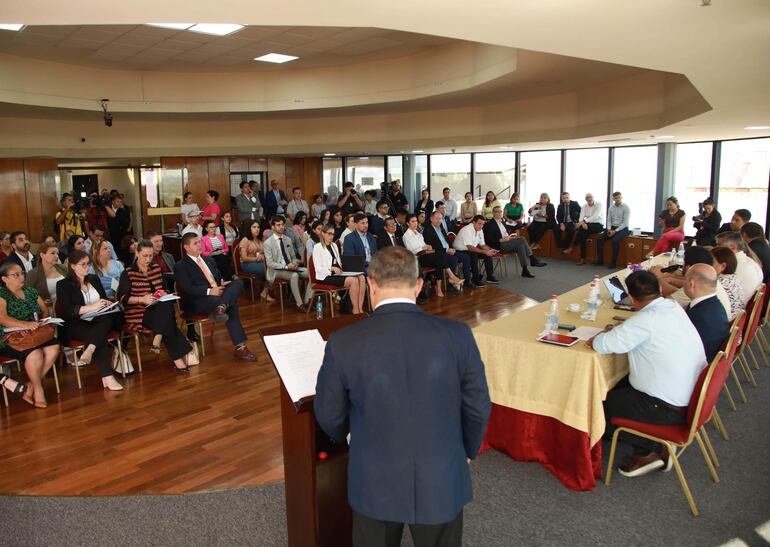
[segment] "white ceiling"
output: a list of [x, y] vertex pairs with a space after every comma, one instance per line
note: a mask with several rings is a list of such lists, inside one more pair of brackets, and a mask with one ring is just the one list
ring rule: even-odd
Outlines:
[[[456, 40], [406, 32], [369, 28], [278, 26], [247, 27], [224, 37], [142, 25], [87, 25], [39, 26], [31, 25], [18, 32], [0, 30], [0, 53], [57, 61], [69, 64], [114, 68], [175, 71], [257, 71], [335, 66], [414, 54], [424, 49], [444, 45]], [[298, 56], [298, 60], [282, 65], [252, 61], [256, 57], [272, 52]]]

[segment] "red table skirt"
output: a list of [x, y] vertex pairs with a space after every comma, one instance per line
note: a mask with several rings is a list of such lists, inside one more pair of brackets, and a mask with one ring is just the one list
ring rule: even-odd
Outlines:
[[492, 447], [520, 461], [532, 461], [540, 463], [567, 487], [574, 490], [592, 490], [596, 484], [596, 479], [602, 479], [601, 440], [590, 448], [588, 434], [566, 425], [553, 418], [521, 411], [493, 404], [487, 432], [481, 448], [482, 452]]

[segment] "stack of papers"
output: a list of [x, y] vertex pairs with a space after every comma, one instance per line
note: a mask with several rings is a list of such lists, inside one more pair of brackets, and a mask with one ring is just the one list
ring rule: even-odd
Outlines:
[[291, 399], [295, 403], [306, 397], [315, 395], [315, 389], [317, 378], [324, 356], [326, 343], [317, 329], [272, 336], [266, 336], [263, 340], [275, 366]]
[[162, 296], [154, 301], [153, 302], [153, 303], [149, 305], [151, 306], [159, 302], [166, 302], [171, 301], [178, 300], [181, 298], [180, 297], [174, 294], [169, 293]]
[[87, 313], [80, 316], [81, 320], [90, 321], [95, 317], [120, 311], [119, 304], [118, 300], [107, 306], [103, 306], [103, 307]]
[[[52, 317], [48, 317], [38, 322], [40, 326], [48, 325], [50, 324], [59, 326], [64, 325], [64, 320], [57, 318]], [[19, 332], [29, 330], [31, 330], [23, 327], [4, 327], [3, 330], [6, 334], [14, 332]]]

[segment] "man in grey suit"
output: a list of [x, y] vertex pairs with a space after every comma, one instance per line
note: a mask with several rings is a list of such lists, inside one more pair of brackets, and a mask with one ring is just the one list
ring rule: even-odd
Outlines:
[[235, 197], [239, 215], [239, 219], [241, 222], [245, 220], [257, 220], [261, 218], [263, 209], [258, 197], [254, 194], [249, 182], [244, 181], [240, 183], [241, 194]]
[[308, 273], [306, 269], [300, 267], [301, 262], [296, 252], [292, 241], [285, 233], [285, 217], [276, 214], [271, 221], [273, 235], [264, 241], [264, 251], [267, 268], [266, 280], [272, 283], [276, 278], [289, 280], [290, 287], [298, 310], [302, 313], [306, 313], [305, 303], [301, 294], [299, 284], [299, 278], [308, 279]]
[[468, 462], [476, 456], [482, 441], [491, 409], [483, 362], [468, 324], [426, 314], [414, 302], [422, 287], [417, 258], [404, 247], [387, 247], [373, 256], [369, 268], [370, 298], [375, 309], [370, 317], [333, 333], [327, 343], [323, 363], [318, 376], [314, 404], [315, 416], [322, 429], [333, 439], [342, 443], [351, 434], [348, 470], [348, 499], [353, 511], [353, 546], [399, 546], [404, 524], [408, 524], [416, 547], [461, 546], [463, 508], [473, 496]]

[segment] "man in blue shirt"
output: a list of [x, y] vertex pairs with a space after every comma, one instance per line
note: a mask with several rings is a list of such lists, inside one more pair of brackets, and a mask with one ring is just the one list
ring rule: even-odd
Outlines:
[[374, 236], [368, 232], [368, 219], [366, 215], [362, 213], [357, 213], [353, 218], [356, 228], [354, 232], [345, 237], [343, 245], [343, 254], [350, 255], [363, 256], [367, 267], [374, 255], [377, 251], [377, 242]]

